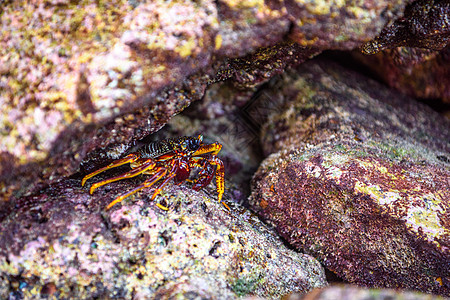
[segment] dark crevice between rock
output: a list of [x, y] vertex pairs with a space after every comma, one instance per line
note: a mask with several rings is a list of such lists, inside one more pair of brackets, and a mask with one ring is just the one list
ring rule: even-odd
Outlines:
[[[364, 63], [359, 59], [355, 57], [355, 53], [358, 58], [359, 54], [355, 52], [328, 50], [323, 52], [316, 57], [319, 59], [330, 59], [345, 68], [353, 71], [363, 75], [374, 80], [390, 89], [383, 77], [371, 67]], [[424, 98], [416, 97], [415, 99], [420, 102], [429, 107], [440, 114], [444, 114], [450, 111], [450, 103], [445, 102], [440, 98]]]

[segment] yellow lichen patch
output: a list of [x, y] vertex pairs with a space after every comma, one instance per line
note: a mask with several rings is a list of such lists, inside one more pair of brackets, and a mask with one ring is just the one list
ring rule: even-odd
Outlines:
[[[416, 206], [408, 208], [408, 215], [405, 217], [407, 226], [417, 233], [422, 233], [426, 235], [428, 240], [431, 242], [435, 241], [435, 238], [438, 238], [444, 235], [450, 235], [450, 230], [443, 225], [440, 221], [439, 215], [441, 208], [439, 206], [427, 208]], [[430, 194], [426, 197], [422, 197], [423, 200], [430, 198]]]
[[182, 58], [190, 56], [194, 53], [193, 52], [198, 46], [197, 42], [201, 42], [200, 41], [194, 38], [189, 38], [189, 39], [184, 41], [180, 47], [175, 48], [175, 52], [179, 54]]
[[215, 38], [215, 50], [219, 50], [221, 47], [222, 46], [223, 38], [221, 34], [217, 34]]
[[388, 205], [396, 201], [397, 200], [401, 199], [400, 192], [400, 191], [393, 189], [392, 189], [385, 191], [381, 189], [379, 185], [368, 185], [360, 181], [356, 181], [355, 186], [355, 191], [368, 195], [370, 195], [378, 204], [383, 205]]
[[[366, 184], [358, 180], [355, 185], [355, 191], [368, 195], [380, 205], [385, 206], [395, 205], [400, 206], [405, 202], [409, 204], [409, 207], [404, 207], [408, 215], [404, 218], [408, 227], [417, 233], [423, 233], [427, 236], [429, 241], [434, 241], [434, 238], [439, 237], [445, 234], [450, 234], [449, 230], [440, 221], [440, 215], [445, 214], [445, 210], [443, 206], [443, 202], [440, 200], [443, 193], [438, 191], [436, 195], [431, 193], [420, 195], [414, 194], [414, 196], [407, 199], [401, 196], [401, 193], [405, 193], [409, 191], [401, 191], [393, 189], [386, 190], [375, 184], [372, 185]], [[418, 193], [421, 189], [414, 189]], [[393, 204], [397, 201], [401, 201], [401, 203]], [[391, 208], [388, 208], [388, 212], [392, 212]], [[413, 190], [409, 190], [410, 194]]]
[[301, 1], [297, 1], [302, 5], [305, 5], [307, 10], [313, 14], [316, 15], [327, 15], [331, 13], [330, 7], [331, 8], [333, 8], [338, 9], [345, 6], [347, 1], [343, 0], [331, 0], [311, 1], [307, 1], [299, 0]]
[[332, 179], [337, 183], [341, 182], [340, 181], [340, 179], [343, 173], [341, 169], [337, 167], [333, 166], [332, 166], [327, 169], [326, 176], [328, 179]]
[[132, 17], [127, 19], [127, 27], [131, 28], [126, 33], [124, 39], [127, 42], [140, 43], [149, 50], [158, 50], [167, 51], [168, 55], [172, 52], [178, 53], [181, 57], [187, 57], [195, 54], [208, 45], [203, 45], [207, 42], [211, 42], [209, 38], [209, 32], [214, 28], [218, 26], [217, 14], [203, 7], [183, 2], [163, 2], [143, 4], [137, 7]]
[[352, 7], [347, 7], [346, 10], [350, 12], [361, 22], [367, 21], [374, 17], [370, 15], [374, 13], [369, 10], [361, 8], [363, 7], [355, 6], [350, 6]]
[[302, 46], [306, 47], [313, 46], [319, 41], [319, 37], [315, 37], [310, 39], [306, 39], [306, 37], [302, 38], [303, 39], [298, 39], [298, 37], [296, 37], [296, 42], [300, 44]]
[[390, 180], [398, 180], [399, 178], [398, 176], [388, 171], [388, 169], [379, 162], [377, 161], [373, 161], [363, 160], [359, 159], [358, 161], [357, 159], [358, 164], [363, 168], [373, 173], [374, 172], [378, 172], [379, 174], [383, 174], [383, 176], [387, 176]]
[[259, 8], [265, 6], [265, 1], [263, 0], [251, 0], [247, 1], [231, 0], [226, 0], [228, 1], [224, 1], [230, 8], [243, 9], [251, 8], [253, 7], [257, 7]]

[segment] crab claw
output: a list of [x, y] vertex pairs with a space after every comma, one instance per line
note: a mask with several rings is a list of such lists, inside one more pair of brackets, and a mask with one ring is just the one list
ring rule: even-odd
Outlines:
[[190, 167], [187, 161], [180, 161], [180, 163], [177, 172], [176, 170], [176, 175], [174, 179], [174, 180], [176, 184], [180, 184], [184, 181], [188, 179], [190, 175]]
[[199, 177], [194, 181], [194, 184], [192, 188], [196, 191], [197, 191], [209, 185], [212, 180], [214, 176], [215, 169], [212, 165], [208, 164], [206, 164], [205, 169], [204, 169], [199, 173]]

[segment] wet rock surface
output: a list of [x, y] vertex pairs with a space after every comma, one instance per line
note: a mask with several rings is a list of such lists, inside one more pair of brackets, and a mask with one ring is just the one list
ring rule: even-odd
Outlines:
[[274, 46], [266, 47], [259, 49], [253, 53], [242, 58], [238, 58], [230, 59], [218, 69], [214, 82], [232, 79], [235, 84], [242, 88], [251, 88], [260, 85], [272, 77], [281, 73], [289, 66], [295, 66], [315, 56], [321, 52], [320, 48], [303, 47], [291, 41], [278, 44]]
[[272, 153], [262, 164], [254, 176], [250, 204], [262, 218], [275, 226], [280, 235], [297, 248], [315, 256], [329, 269], [347, 281], [370, 287], [399, 287], [446, 295], [450, 292], [448, 277], [450, 268], [449, 187], [450, 169], [448, 157], [450, 148], [450, 126], [445, 119], [427, 108], [402, 95], [387, 90], [377, 83], [328, 61], [310, 62], [301, 65], [296, 75], [284, 76], [278, 90], [267, 91], [269, 97], [279, 104], [264, 127], [261, 139], [266, 154]]
[[197, 295], [208, 298], [234, 299], [241, 295], [251, 294], [272, 298], [296, 291], [303, 292], [326, 284], [323, 269], [314, 258], [286, 249], [270, 230], [253, 214], [239, 206], [229, 203], [232, 209], [228, 210], [216, 200], [214, 190], [195, 192], [186, 185], [168, 185], [156, 200], [169, 207], [169, 211], [163, 211], [150, 201], [151, 194], [144, 192], [125, 200], [108, 211], [104, 210], [105, 206], [118, 195], [138, 184], [143, 178], [122, 181], [100, 188], [91, 196], [88, 192], [88, 187], [81, 188], [79, 179], [65, 179], [43, 190], [39, 194], [22, 199], [0, 225], [0, 298], [11, 296], [22, 298], [53, 296], [58, 298], [131, 297], [155, 297], [159, 295]]

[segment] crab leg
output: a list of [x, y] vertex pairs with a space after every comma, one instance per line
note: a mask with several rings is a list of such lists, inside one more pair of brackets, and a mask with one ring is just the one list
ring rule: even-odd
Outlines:
[[222, 149], [222, 145], [220, 143], [216, 142], [214, 142], [216, 143], [204, 145], [206, 144], [201, 145], [199, 149], [191, 155], [194, 156], [198, 156], [206, 154], [217, 155], [220, 151]]
[[190, 167], [189, 162], [188, 162], [185, 160], [181, 160], [179, 163], [179, 164], [178, 168], [176, 172], [175, 183], [178, 185], [182, 183], [183, 181], [188, 180], [190, 173]]
[[[162, 181], [158, 187], [154, 192], [151, 198], [151, 200], [154, 200], [157, 195], [159, 194], [163, 187], [169, 180], [173, 178], [177, 175], [177, 171], [179, 167], [180, 162], [181, 161], [177, 160], [172, 163], [172, 167], [167, 177]], [[162, 204], [161, 206], [163, 207]], [[159, 205], [158, 207], [160, 207]]]
[[193, 188], [196, 192], [197, 191], [201, 189], [210, 184], [214, 175], [215, 169], [212, 165], [208, 163], [207, 159], [203, 158], [194, 158], [191, 162], [192, 167], [197, 167], [202, 168], [202, 169], [199, 174], [198, 173], [199, 177], [193, 181], [193, 185], [192, 190]]
[[122, 195], [118, 197], [108, 205], [105, 209], [107, 210], [109, 209], [116, 204], [120, 202], [126, 198], [145, 188], [150, 187], [159, 180], [167, 173], [167, 169], [166, 169], [162, 167], [158, 167], [155, 172], [153, 176], [148, 179], [143, 183], [137, 187]]
[[135, 162], [139, 157], [135, 154], [129, 154], [129, 155], [121, 159], [117, 160], [114, 161], [105, 167], [104, 167], [93, 172], [85, 176], [82, 180], [81, 186], [82, 185], [83, 187], [87, 180], [95, 176], [100, 173], [112, 168], [120, 166], [129, 163]]
[[208, 161], [211, 165], [215, 165], [217, 166], [215, 174], [216, 180], [216, 189], [218, 193], [218, 199], [223, 205], [229, 209], [229, 208], [225, 203], [221, 201], [224, 193], [224, 166], [222, 160], [216, 157], [213, 157], [212, 159]]
[[152, 159], [146, 159], [140, 166], [133, 169], [128, 172], [122, 174], [115, 177], [110, 178], [96, 183], [91, 186], [90, 190], [90, 194], [91, 194], [99, 187], [109, 183], [117, 181], [123, 179], [131, 178], [143, 173], [148, 170], [153, 168], [155, 166], [156, 162]]
[[[200, 167], [204, 169], [199, 173], [199, 178], [194, 181], [193, 189], [197, 191], [206, 186], [211, 182], [214, 171], [212, 166], [216, 166], [215, 172], [216, 182], [216, 189], [218, 193], [218, 199], [229, 211], [230, 209], [226, 203], [222, 201], [222, 199], [224, 192], [224, 166], [222, 160], [214, 155], [208, 158], [203, 157], [191, 159], [190, 164], [193, 167]], [[222, 146], [219, 143], [219, 152]]]

